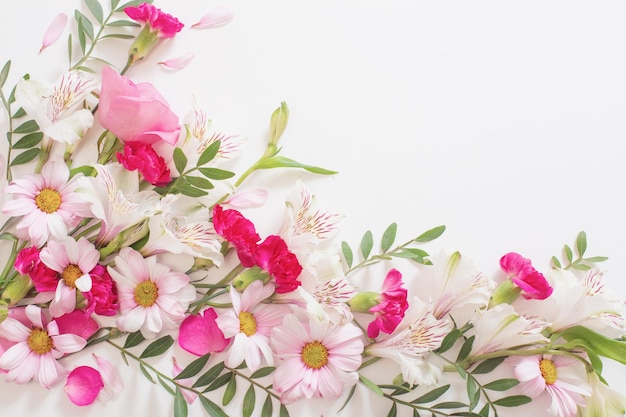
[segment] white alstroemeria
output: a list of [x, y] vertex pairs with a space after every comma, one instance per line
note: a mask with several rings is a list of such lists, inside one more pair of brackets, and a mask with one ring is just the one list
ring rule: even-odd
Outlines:
[[541, 333], [549, 324], [532, 318], [526, 318], [519, 315], [511, 305], [507, 304], [500, 304], [490, 309], [482, 312], [471, 321], [473, 327], [470, 331], [469, 335], [473, 334], [475, 338], [470, 355], [472, 356], [479, 355], [498, 350], [507, 349], [519, 346], [548, 342], [548, 339], [544, 337]]
[[442, 318], [450, 314], [455, 317], [454, 311], [463, 307], [480, 308], [487, 305], [491, 294], [491, 290], [495, 287], [495, 283], [477, 269], [473, 262], [458, 252], [450, 254], [443, 251], [430, 258], [434, 266], [420, 269], [418, 275], [407, 280], [407, 288], [410, 296], [418, 295], [422, 300], [433, 304], [433, 313], [435, 317]]
[[584, 272], [585, 276], [581, 279], [572, 272], [559, 269], [552, 269], [547, 273], [546, 277], [554, 289], [552, 295], [544, 300], [518, 300], [515, 304], [517, 311], [538, 316], [550, 323], [552, 331], [559, 331], [577, 325], [585, 326], [608, 337], [619, 337], [625, 334], [626, 326], [622, 313], [623, 305], [603, 286], [603, 273], [595, 269]]
[[237, 156], [242, 149], [245, 138], [238, 133], [227, 132], [222, 130], [209, 118], [204, 110], [200, 108], [194, 102], [194, 109], [192, 113], [184, 119], [188, 134], [181, 147], [188, 160], [188, 167], [196, 166], [201, 155], [209, 146], [218, 141], [220, 141], [219, 149], [215, 157], [207, 165], [214, 166], [220, 162], [225, 160], [229, 160]]
[[197, 200], [183, 195], [173, 195], [169, 194], [162, 198], [160, 202], [160, 212], [149, 219], [150, 238], [140, 251], [145, 256], [167, 252], [177, 254], [185, 254], [210, 260], [218, 266], [223, 262], [223, 256], [221, 252], [221, 240], [215, 231], [210, 219], [210, 212], [207, 207], [197, 202]]
[[611, 388], [600, 380], [595, 372], [588, 373], [588, 381], [592, 389], [592, 394], [588, 397], [584, 407], [580, 407], [579, 412], [579, 417], [622, 417], [626, 411], [626, 397], [622, 394]]
[[380, 341], [366, 347], [365, 353], [372, 356], [391, 359], [399, 364], [402, 370], [403, 380], [411, 384], [420, 384], [431, 385], [437, 382], [442, 373], [443, 363], [437, 360], [430, 352], [440, 347], [441, 343], [446, 335], [452, 330], [453, 324], [448, 318], [438, 319], [434, 316], [432, 308], [417, 297], [414, 297], [403, 319], [391, 335]]
[[22, 80], [17, 84], [15, 94], [16, 100], [29, 116], [33, 117], [45, 135], [53, 140], [71, 145], [75, 144], [93, 124], [94, 119], [91, 110], [85, 108], [85, 101], [89, 99], [90, 94], [97, 88], [97, 81], [83, 76], [77, 71], [71, 71], [63, 74], [54, 85], [44, 81], [32, 79]]
[[104, 165], [94, 164], [98, 176], [83, 178], [79, 192], [91, 205], [91, 210], [94, 217], [102, 221], [102, 225], [97, 240], [97, 245], [103, 245], [115, 238], [119, 233], [153, 215], [157, 212], [160, 197], [154, 190], [139, 191], [139, 179], [136, 173], [128, 171], [117, 163]]

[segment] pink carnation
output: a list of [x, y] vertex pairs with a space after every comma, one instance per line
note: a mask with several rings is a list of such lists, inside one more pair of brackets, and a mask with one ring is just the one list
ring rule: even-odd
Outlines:
[[90, 313], [94, 312], [99, 315], [108, 316], [114, 316], [119, 309], [117, 292], [117, 288], [115, 283], [108, 272], [107, 268], [99, 264], [90, 272], [92, 283], [91, 291], [83, 293], [87, 300], [87, 306], [86, 311]]
[[22, 249], [18, 254], [14, 266], [17, 271], [23, 275], [28, 275], [33, 282], [35, 289], [39, 292], [47, 292], [56, 290], [58, 283], [58, 273], [46, 266], [40, 259], [40, 250], [34, 246], [33, 246]]
[[158, 8], [148, 3], [143, 3], [138, 6], [127, 7], [123, 10], [129, 17], [139, 22], [144, 22], [150, 26], [153, 31], [158, 31], [159, 37], [168, 38], [174, 37], [177, 33], [181, 31], [184, 26], [178, 19], [169, 14], [163, 12]]
[[303, 269], [294, 253], [290, 252], [284, 240], [280, 236], [272, 235], [266, 238], [256, 249], [254, 256], [257, 265], [271, 275], [276, 280], [276, 293], [285, 293], [293, 291], [301, 285], [301, 282], [297, 279]]
[[500, 261], [500, 267], [509, 277], [514, 284], [521, 288], [523, 297], [527, 299], [537, 299], [542, 300], [552, 295], [553, 289], [549, 284], [544, 276], [533, 267], [530, 260], [514, 252], [511, 252], [504, 255]]
[[149, 183], [156, 186], [165, 186], [171, 181], [170, 172], [163, 158], [157, 154], [151, 145], [135, 142], [124, 145], [123, 153], [117, 153], [117, 159], [128, 171], [138, 170]]
[[402, 276], [400, 272], [395, 269], [391, 269], [387, 275], [383, 284], [383, 290], [380, 303], [368, 310], [377, 317], [368, 325], [367, 331], [369, 338], [376, 338], [381, 331], [390, 335], [402, 320], [408, 307], [407, 296], [407, 289], [403, 288]]
[[239, 211], [232, 209], [224, 210], [220, 205], [216, 205], [213, 210], [213, 224], [216, 232], [230, 243], [236, 248], [241, 264], [245, 267], [251, 267], [256, 265], [254, 254], [256, 250], [257, 242], [261, 240], [260, 236], [257, 233], [253, 223], [242, 215]]

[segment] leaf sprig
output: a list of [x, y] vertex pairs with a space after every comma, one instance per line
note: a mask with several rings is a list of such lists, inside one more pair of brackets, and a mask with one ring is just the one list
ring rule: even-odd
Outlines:
[[563, 250], [564, 260], [567, 262], [564, 267], [563, 265], [557, 256], [552, 256], [552, 263], [554, 267], [565, 270], [570, 269], [585, 271], [591, 269], [595, 263], [603, 262], [609, 259], [605, 256], [592, 256], [586, 257], [584, 256], [587, 250], [587, 239], [586, 232], [580, 231], [577, 236], [574, 247], [577, 258], [574, 258], [574, 252], [569, 245], [565, 244]]

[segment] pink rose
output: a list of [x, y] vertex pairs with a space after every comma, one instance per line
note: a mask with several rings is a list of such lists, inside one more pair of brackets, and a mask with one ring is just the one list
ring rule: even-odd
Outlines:
[[158, 32], [158, 37], [169, 38], [174, 37], [177, 33], [181, 31], [184, 26], [177, 18], [169, 14], [163, 12], [158, 8], [148, 3], [143, 3], [138, 6], [127, 7], [123, 10], [129, 17], [139, 22], [144, 22], [150, 26], [152, 31]]
[[135, 143], [125, 145], [122, 153], [117, 153], [117, 159], [128, 171], [138, 170], [150, 184], [161, 187], [166, 185], [171, 181], [170, 172], [163, 158], [148, 144]]
[[178, 118], [170, 109], [169, 105], [152, 84], [148, 83], [135, 84], [126, 77], [122, 76], [109, 67], [105, 66], [102, 71], [102, 84], [97, 115], [101, 124], [123, 142], [138, 142], [148, 144], [152, 144], [162, 141], [174, 146], [179, 137], [180, 129]]
[[501, 268], [509, 277], [514, 284], [522, 290], [522, 296], [527, 299], [535, 299], [542, 300], [552, 295], [553, 289], [549, 284], [544, 276], [533, 267], [530, 260], [514, 252], [506, 253], [501, 259], [500, 264]]

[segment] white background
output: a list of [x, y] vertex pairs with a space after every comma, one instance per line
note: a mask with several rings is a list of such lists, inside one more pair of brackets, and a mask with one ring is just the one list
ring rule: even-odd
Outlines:
[[[405, 241], [436, 225], [447, 224], [445, 236], [426, 248], [433, 251], [442, 246], [473, 258], [484, 273], [497, 274], [499, 257], [512, 250], [532, 259], [538, 270], [549, 269], [549, 260], [582, 229], [588, 233], [590, 254], [611, 257], [603, 266], [609, 283], [620, 299], [626, 298], [626, 231], [624, 187], [626, 176], [626, 111], [625, 4], [621, 2], [537, 1], [524, 2], [333, 1], [244, 0], [231, 3], [237, 16], [230, 25], [209, 31], [187, 30], [158, 47], [153, 55], [128, 73], [136, 81], [152, 81], [181, 116], [190, 110], [193, 96], [215, 120], [250, 136], [250, 150], [241, 164], [255, 160], [266, 139], [269, 115], [284, 99], [291, 109], [289, 126], [281, 142], [284, 155], [305, 163], [341, 171], [338, 176], [322, 178], [299, 172], [267, 176], [283, 185], [298, 178], [306, 181], [324, 207], [347, 214], [340, 237], [356, 246], [364, 231], [370, 229], [378, 239], [388, 223], [398, 222], [398, 240]], [[0, 4], [0, 63], [13, 59], [10, 87], [23, 72], [53, 80], [66, 68], [66, 32], [59, 42], [37, 56], [44, 31], [57, 12], [71, 13], [81, 2], [62, 0], [22, 0]], [[27, 405], [35, 415], [95, 416], [101, 413], [164, 416], [171, 414], [171, 400], [160, 387], [147, 383], [136, 369], [121, 368], [126, 373], [128, 390], [108, 403], [77, 410], [58, 389], [51, 391], [1, 384], [0, 401], [6, 414], [25, 415]], [[156, 4], [190, 26], [219, 2], [186, 0]], [[190, 50], [196, 57], [186, 69], [171, 73], [154, 64], [159, 60], [175, 57]], [[608, 366], [607, 375], [615, 387], [625, 392], [623, 367]], [[258, 221], [262, 234], [271, 233], [277, 219]], [[527, 410], [504, 410], [502, 415], [526, 415]], [[271, 196], [273, 206], [282, 203], [283, 193]], [[112, 40], [110, 50], [127, 48]], [[310, 408], [301, 415], [320, 415]], [[120, 53], [116, 62], [121, 66], [125, 58]], [[198, 403], [191, 410], [200, 414]]]

